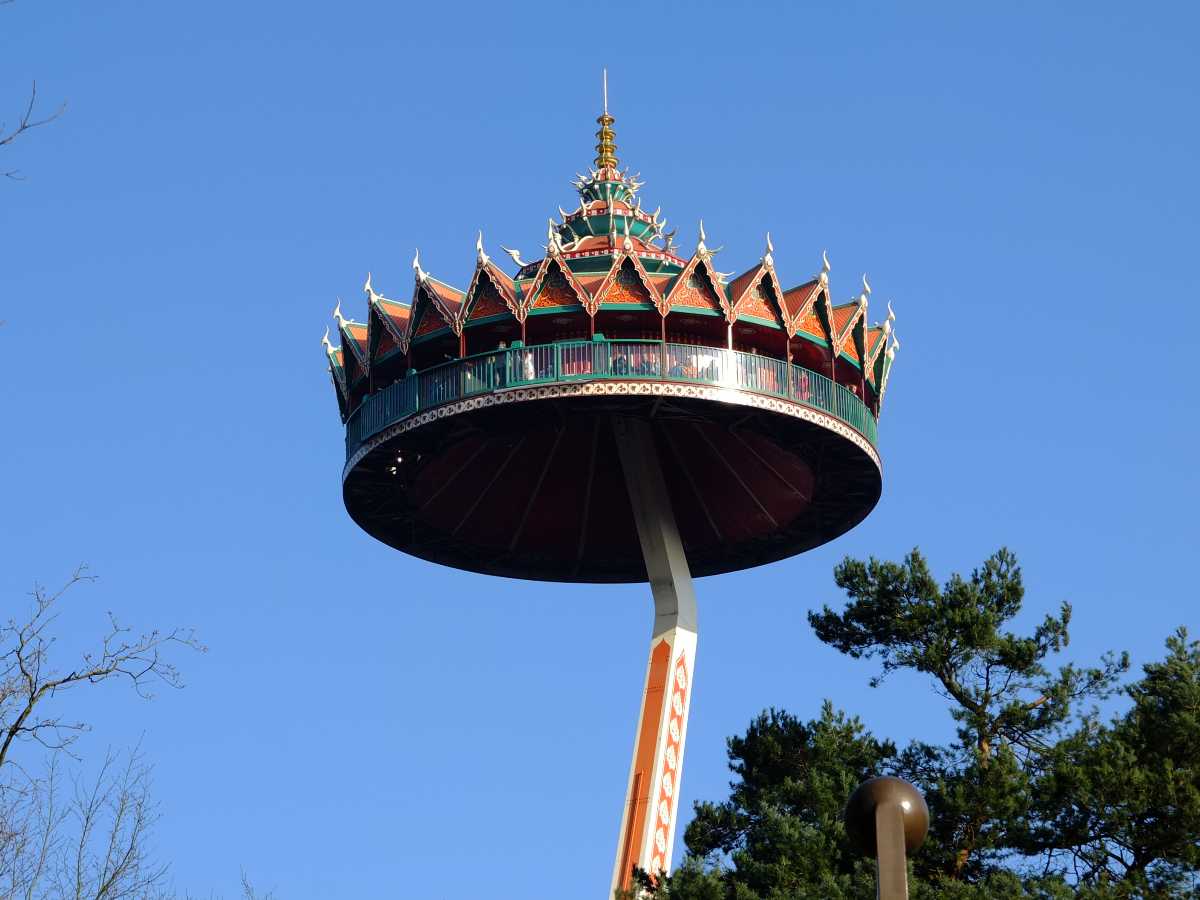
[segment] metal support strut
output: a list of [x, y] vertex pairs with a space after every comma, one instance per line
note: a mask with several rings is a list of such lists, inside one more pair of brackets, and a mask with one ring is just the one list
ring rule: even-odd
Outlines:
[[634, 865], [654, 875], [670, 869], [697, 639], [696, 603], [690, 572], [665, 484], [650, 422], [617, 416], [612, 423], [654, 601], [655, 616], [646, 675], [609, 896], [629, 888]]

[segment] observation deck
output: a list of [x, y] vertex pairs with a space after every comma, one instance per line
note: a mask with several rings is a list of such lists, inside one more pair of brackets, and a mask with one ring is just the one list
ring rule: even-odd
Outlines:
[[598, 334], [594, 339], [500, 348], [427, 368], [365, 395], [346, 423], [345, 504], [354, 520], [377, 539], [419, 557], [473, 571], [541, 580], [603, 582], [645, 581], [646, 576], [610, 421], [618, 415], [650, 421], [692, 571], [700, 576], [746, 568], [786, 557], [833, 539], [864, 519], [881, 495], [876, 416], [852, 390], [813, 370], [756, 353], [659, 341], [607, 340]]

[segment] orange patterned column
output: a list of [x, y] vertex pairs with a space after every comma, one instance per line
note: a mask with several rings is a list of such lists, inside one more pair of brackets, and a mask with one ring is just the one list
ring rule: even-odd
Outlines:
[[632, 870], [636, 865], [654, 875], [670, 869], [687, 724], [696, 635], [686, 629], [678, 628], [654, 639], [650, 656], [633, 760], [620, 832], [621, 840], [611, 888], [625, 890], [630, 887]]
[[656, 611], [635, 742], [609, 895], [629, 888], [634, 866], [655, 875], [670, 870], [697, 640], [696, 603], [689, 570], [661, 470], [652, 424], [645, 420], [615, 418], [613, 425]]

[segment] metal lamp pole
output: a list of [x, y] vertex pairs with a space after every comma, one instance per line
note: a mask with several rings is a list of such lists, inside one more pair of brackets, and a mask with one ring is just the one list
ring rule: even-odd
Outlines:
[[924, 841], [929, 825], [929, 810], [921, 793], [909, 782], [893, 777], [878, 777], [861, 784], [851, 797], [844, 813], [848, 835], [864, 854], [877, 857], [877, 900], [908, 900], [906, 857], [917, 850]]

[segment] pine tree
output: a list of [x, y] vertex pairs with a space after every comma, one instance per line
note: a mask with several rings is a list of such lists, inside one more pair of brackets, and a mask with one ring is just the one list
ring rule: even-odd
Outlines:
[[809, 614], [818, 638], [852, 657], [879, 659], [875, 685], [898, 668], [927, 674], [957, 723], [956, 739], [943, 747], [916, 742], [899, 751], [826, 702], [819, 718], [805, 723], [783, 710], [767, 710], [727, 744], [733, 780], [729, 798], [721, 803], [699, 803], [685, 834], [688, 856], [672, 878], [642, 878], [641, 894], [673, 900], [869, 900], [874, 897], [873, 866], [853, 853], [841, 822], [842, 807], [856, 784], [876, 774], [897, 774], [921, 786], [932, 811], [931, 834], [912, 864], [912, 900], [1196, 900], [1200, 863], [1200, 647], [1181, 630], [1168, 640], [1165, 660], [1146, 665], [1142, 679], [1120, 689], [1133, 705], [1103, 726], [1090, 705], [1112, 693], [1129, 664], [1126, 656], [1107, 656], [1093, 668], [1052, 664], [1069, 639], [1070, 606], [1065, 604], [1024, 636], [1009, 629], [1025, 598], [1020, 570], [1012, 554], [1002, 549], [966, 579], [955, 575], [939, 587], [917, 550], [900, 563], [846, 559], [835, 571], [835, 581], [848, 597], [844, 609]]

